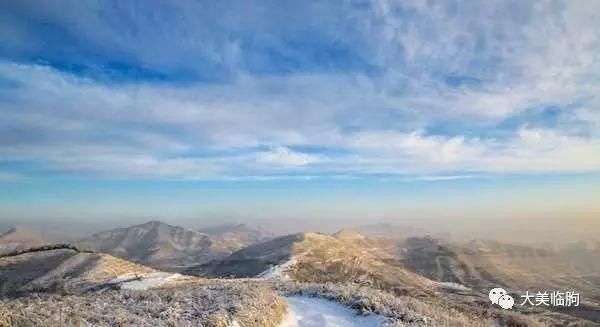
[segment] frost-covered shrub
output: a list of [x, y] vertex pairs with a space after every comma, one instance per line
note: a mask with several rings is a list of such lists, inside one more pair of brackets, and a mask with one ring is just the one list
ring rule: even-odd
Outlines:
[[0, 326], [126, 326], [134, 325], [139, 326], [229, 326], [235, 322], [240, 326], [276, 326], [284, 315], [286, 309], [284, 301], [268, 287], [240, 282], [220, 282], [216, 281], [198, 284], [189, 284], [169, 288], [143, 291], [115, 290], [98, 293], [88, 293], [80, 295], [32, 294], [26, 297], [0, 300]]

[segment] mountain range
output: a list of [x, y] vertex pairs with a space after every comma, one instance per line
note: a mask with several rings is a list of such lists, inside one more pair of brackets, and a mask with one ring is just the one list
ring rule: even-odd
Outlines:
[[[27, 307], [35, 312], [30, 297], [40, 293], [52, 294], [48, 301], [63, 301], [62, 294], [75, 294], [81, 298], [72, 301], [98, 304], [94, 298], [105, 292], [118, 292], [103, 300], [118, 308], [127, 310], [127, 320], [141, 321], [140, 313], [155, 308], [141, 307], [124, 290], [133, 289], [149, 294], [151, 289], [161, 289], [160, 301], [171, 301], [181, 296], [195, 298], [188, 290], [223, 299], [227, 318], [239, 308], [224, 300], [235, 298], [249, 306], [261, 307], [267, 314], [263, 318], [272, 322], [282, 318], [281, 296], [304, 294], [334, 300], [364, 312], [376, 313], [403, 325], [509, 326], [586, 325], [600, 322], [600, 244], [596, 241], [577, 242], [562, 248], [545, 248], [501, 243], [496, 241], [479, 240], [457, 243], [429, 236], [407, 237], [394, 237], [387, 234], [367, 235], [346, 228], [332, 234], [305, 232], [275, 237], [258, 229], [243, 225], [228, 225], [195, 231], [155, 221], [98, 233], [71, 244], [43, 245], [46, 241], [32, 233], [18, 228], [5, 233], [0, 240], [12, 247], [12, 252], [0, 254], [0, 314], [4, 305], [11, 308]], [[502, 287], [515, 296], [525, 291], [555, 290], [560, 291], [580, 291], [583, 298], [579, 307], [567, 309], [519, 307], [507, 312], [489, 303], [487, 291], [495, 287]], [[194, 307], [209, 320], [215, 317], [209, 308], [211, 301], [207, 299], [206, 308]], [[245, 311], [243, 319], [261, 319]], [[132, 307], [123, 308], [123, 300]], [[260, 326], [251, 322], [242, 326]]]
[[143, 224], [101, 232], [90, 236], [76, 242], [79, 246], [100, 252], [104, 252], [122, 258], [165, 270], [175, 271], [183, 269], [188, 266], [207, 262], [217, 258], [224, 257], [248, 245], [267, 239], [269, 235], [243, 225], [228, 226], [203, 232], [191, 230], [157, 221], [151, 221]]

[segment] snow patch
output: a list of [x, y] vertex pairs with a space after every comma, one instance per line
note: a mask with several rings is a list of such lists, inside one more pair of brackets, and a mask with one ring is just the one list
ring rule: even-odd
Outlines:
[[121, 289], [138, 290], [147, 290], [147, 289], [161, 286], [171, 282], [187, 279], [188, 277], [175, 273], [160, 272], [151, 273], [140, 275], [131, 275], [131, 274], [120, 276], [112, 280], [111, 279], [111, 283], [116, 283], [120, 284]]
[[469, 291], [472, 289], [461, 284], [453, 282], [437, 282], [438, 286], [451, 290], [464, 291]]
[[353, 310], [342, 305], [328, 300], [304, 296], [292, 296], [286, 298], [288, 303], [288, 313], [282, 322], [279, 327], [375, 327], [382, 326], [387, 319], [382, 316], [374, 314], [363, 316], [358, 314]]
[[287, 273], [294, 264], [296, 264], [296, 259], [291, 259], [281, 264], [273, 266], [258, 275], [257, 274], [257, 278], [268, 279], [274, 279], [287, 280], [288, 278]]

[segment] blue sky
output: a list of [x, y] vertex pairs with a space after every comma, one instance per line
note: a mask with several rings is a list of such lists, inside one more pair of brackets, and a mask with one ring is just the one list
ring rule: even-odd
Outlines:
[[[372, 194], [383, 188], [394, 194], [384, 206], [393, 212], [397, 198], [416, 193], [415, 203], [440, 201], [427, 190], [439, 187], [454, 193], [458, 202], [470, 206], [474, 185], [484, 184], [491, 190], [511, 190], [503, 180], [526, 185], [541, 199], [549, 182], [559, 195], [562, 185], [575, 188], [568, 198], [574, 206], [592, 207], [588, 192], [598, 191], [600, 164], [600, 3], [589, 1], [223, 1], [16, 1], [3, 3], [0, 13], [0, 183], [3, 216], [14, 216], [40, 200], [39, 189], [56, 194], [52, 208], [40, 207], [32, 216], [62, 208], [69, 216], [68, 205], [83, 194], [97, 194], [97, 203], [112, 203], [114, 208], [137, 204], [157, 189], [164, 207], [179, 205], [188, 215], [215, 208], [189, 200], [179, 203], [168, 196], [182, 192], [191, 200], [215, 189], [225, 199], [234, 197], [242, 209], [251, 202], [284, 201], [286, 192], [292, 193], [287, 209], [298, 210], [313, 195], [334, 207], [343, 205], [335, 198], [340, 190], [351, 190], [345, 201], [362, 200], [374, 207], [381, 203], [360, 192], [364, 188]], [[94, 200], [80, 202], [95, 212]], [[103, 189], [117, 182], [109, 196]]]

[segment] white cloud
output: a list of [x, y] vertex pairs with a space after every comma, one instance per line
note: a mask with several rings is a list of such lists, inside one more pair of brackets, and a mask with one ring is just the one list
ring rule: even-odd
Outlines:
[[289, 167], [304, 166], [318, 161], [318, 157], [316, 156], [292, 151], [285, 147], [279, 146], [269, 151], [257, 153], [256, 157], [258, 162], [270, 165], [277, 167]]
[[[381, 138], [378, 142], [380, 150], [385, 151], [389, 150], [390, 146], [395, 150], [394, 154], [397, 159], [397, 167], [402, 167], [402, 161], [408, 161], [403, 164], [408, 169], [418, 166], [417, 170], [444, 171], [497, 172], [503, 173], [520, 172], [576, 172], [597, 171], [600, 167], [600, 142], [594, 139], [566, 135], [552, 130], [522, 128], [513, 137], [502, 141], [491, 139], [484, 140], [478, 139], [427, 137], [419, 134], [395, 135], [385, 138]], [[370, 144], [367, 149], [372, 150], [374, 145]], [[392, 154], [382, 158], [394, 158]]]
[[474, 178], [474, 176], [472, 175], [434, 175], [432, 176], [419, 176], [412, 178], [412, 180], [419, 181], [450, 181], [454, 180], [467, 179]]
[[[569, 1], [557, 6], [549, 2], [426, 3], [379, 0], [358, 7], [349, 2], [340, 9], [344, 14], [329, 17], [327, 5], [306, 5], [302, 13], [314, 19], [314, 32], [326, 40], [336, 39], [345, 44], [372, 69], [329, 70], [309, 62], [309, 69], [275, 74], [252, 74], [244, 60], [250, 58], [270, 62], [244, 44], [244, 33], [250, 31], [260, 39], [260, 45], [299, 62], [310, 59], [299, 49], [290, 49], [288, 37], [297, 37], [306, 25], [304, 16], [283, 22], [278, 20], [261, 23], [263, 13], [253, 12], [243, 17], [224, 16], [216, 23], [194, 18], [195, 4], [184, 2], [165, 7], [165, 15], [185, 11], [180, 20], [164, 19], [174, 26], [152, 25], [147, 16], [129, 17], [142, 34], [123, 33], [81, 4], [76, 25], [88, 31], [92, 41], [102, 45], [101, 49], [120, 48], [131, 59], [160, 71], [174, 69], [203, 70], [206, 60], [227, 71], [227, 79], [221, 83], [182, 84], [131, 82], [108, 84], [84, 77], [79, 77], [40, 65], [0, 62], [0, 77], [16, 86], [0, 89], [3, 122], [0, 126], [0, 161], [27, 160], [53, 170], [125, 177], [194, 178], [236, 178], [290, 174], [345, 176], [378, 173], [459, 176], [477, 172], [564, 172], [599, 171], [600, 54], [599, 9], [588, 1]], [[545, 122], [543, 116], [519, 118], [522, 113], [552, 105], [560, 112], [556, 122]], [[55, 21], [67, 14], [55, 9], [47, 12]], [[510, 127], [498, 127], [505, 119], [516, 119]], [[457, 77], [457, 86], [447, 82], [448, 77]], [[307, 148], [321, 150], [307, 153], [297, 150]]]
[[521, 128], [516, 137], [504, 146], [502, 150], [492, 154], [483, 161], [488, 162], [493, 169], [499, 171], [532, 172], [565, 172], [574, 171], [581, 172], [598, 171], [600, 167], [600, 140], [583, 137], [571, 136], [554, 130]]
[[467, 144], [463, 136], [446, 137], [440, 136], [426, 136], [423, 130], [410, 133], [384, 132], [371, 132], [361, 133], [357, 135], [351, 145], [359, 149], [379, 149], [391, 155], [397, 154], [406, 157], [431, 162], [448, 163], [460, 161], [465, 157], [472, 157], [480, 155], [484, 149], [481, 148], [477, 139], [469, 140]]
[[[5, 136], [0, 148], [0, 160], [28, 160], [44, 164], [51, 169], [128, 178], [212, 178], [268, 175], [285, 171], [313, 175], [325, 174], [341, 175], [387, 173], [394, 174], [410, 174], [460, 172], [549, 172], [596, 171], [600, 169], [598, 139], [588, 134], [577, 135], [556, 129], [529, 128], [525, 125], [500, 138], [472, 135], [433, 135], [420, 128], [400, 131], [378, 127], [387, 119], [386, 109], [354, 109], [357, 102], [361, 104], [366, 101], [350, 93], [344, 98], [338, 97], [338, 90], [325, 88], [319, 91], [319, 96], [307, 99], [314, 92], [310, 86], [320, 87], [323, 80], [298, 78], [278, 79], [282, 92], [269, 97], [263, 95], [265, 84], [271, 85], [271, 81], [245, 80], [240, 84], [208, 88], [199, 96], [195, 87], [176, 89], [162, 86], [142, 85], [107, 86], [76, 78], [44, 68], [1, 64], [0, 69], [4, 76], [18, 80], [23, 86], [18, 92], [12, 92], [16, 102], [3, 106], [8, 129], [0, 129]], [[596, 110], [577, 110], [577, 119], [593, 124]], [[305, 146], [326, 149], [317, 155], [290, 150], [294, 146]], [[345, 131], [340, 127], [346, 124], [358, 126], [358, 131]], [[374, 104], [383, 102], [369, 96]], [[23, 130], [22, 134], [10, 134], [16, 130]], [[339, 83], [354, 84], [339, 78]], [[364, 117], [365, 121], [353, 121], [358, 117]], [[224, 95], [237, 92], [236, 97]]]

